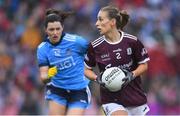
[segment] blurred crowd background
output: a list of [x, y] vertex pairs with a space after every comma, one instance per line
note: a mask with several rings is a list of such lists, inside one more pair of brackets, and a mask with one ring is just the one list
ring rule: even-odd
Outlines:
[[[148, 50], [150, 57], [149, 69], [146, 75], [144, 75], [143, 81], [143, 85], [147, 93], [148, 101], [151, 110], [150, 110], [149, 115], [176, 115], [180, 114], [180, 38], [180, 13], [180, 0], [0, 0], [0, 115], [12, 115], [28, 114], [26, 115], [36, 114], [40, 115], [47, 114], [47, 104], [44, 99], [44, 86], [40, 83], [38, 69], [36, 58], [36, 49], [39, 43], [42, 42], [45, 35], [43, 25], [45, 10], [48, 8], [55, 8], [70, 11], [68, 10], [75, 11], [75, 15], [67, 19], [65, 23], [65, 28], [66, 32], [79, 34], [85, 37], [91, 41], [95, 39], [99, 36], [98, 32], [95, 27], [96, 17], [99, 9], [104, 6], [111, 4], [127, 11], [130, 16], [130, 21], [124, 31], [125, 31], [138, 37], [144, 44]], [[94, 115], [103, 114], [99, 107], [99, 96], [98, 87], [95, 83], [91, 82], [90, 85], [93, 95], [92, 104], [85, 114], [90, 115]]]

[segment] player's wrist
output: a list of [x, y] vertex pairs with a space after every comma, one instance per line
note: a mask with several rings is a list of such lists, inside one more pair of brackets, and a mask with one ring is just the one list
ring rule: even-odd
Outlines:
[[135, 72], [130, 72], [132, 73], [131, 80], [133, 80], [137, 77], [136, 76]]
[[136, 73], [133, 71], [131, 72], [132, 74], [133, 80], [136, 76]]
[[55, 66], [50, 68], [49, 67], [48, 73], [48, 77], [49, 79], [53, 77], [57, 74], [57, 67]]
[[49, 76], [48, 74], [47, 79], [50, 79], [54, 76]]
[[94, 78], [94, 81], [97, 81], [98, 77], [97, 74]]
[[101, 77], [101, 76], [96, 75], [95, 79], [96, 77], [95, 82], [96, 82], [101, 85], [103, 86], [106, 85], [102, 82]]

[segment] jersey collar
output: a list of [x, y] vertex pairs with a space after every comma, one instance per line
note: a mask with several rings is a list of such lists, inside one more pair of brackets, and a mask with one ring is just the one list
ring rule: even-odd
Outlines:
[[119, 32], [121, 35], [119, 41], [115, 42], [109, 42], [105, 37], [104, 35], [104, 39], [107, 43], [115, 45], [113, 44], [117, 44], [121, 42], [124, 36], [124, 32], [123, 31], [119, 31]]

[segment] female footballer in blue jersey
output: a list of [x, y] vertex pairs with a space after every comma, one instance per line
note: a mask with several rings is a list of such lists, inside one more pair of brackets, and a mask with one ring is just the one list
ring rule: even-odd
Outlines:
[[90, 102], [90, 92], [88, 86], [89, 81], [85, 78], [84, 73], [84, 56], [87, 50], [88, 45], [88, 41], [82, 37], [77, 35], [65, 33], [64, 34], [63, 29], [64, 25], [63, 24], [66, 17], [73, 14], [69, 12], [65, 12], [53, 9], [49, 9], [46, 11], [45, 24], [45, 31], [47, 35], [46, 41], [42, 42], [38, 47], [37, 52], [37, 57], [40, 73], [40, 77], [42, 82], [46, 84], [46, 90], [45, 99], [48, 100], [49, 111], [49, 115], [83, 115], [84, 111], [88, 106]]
[[98, 14], [97, 19], [96, 26], [102, 36], [92, 42], [91, 43], [88, 49], [87, 55], [85, 58], [86, 69], [85, 72], [86, 76], [87, 76], [93, 80], [97, 80], [101, 85], [102, 83], [97, 75], [92, 71], [92, 67], [98, 66], [101, 73], [108, 68], [113, 67], [118, 67], [126, 70], [126, 77], [122, 80], [124, 80], [123, 88], [121, 90], [114, 92], [109, 91], [109, 90], [102, 86], [100, 87], [101, 101], [102, 107], [106, 115], [145, 115], [149, 111], [149, 107], [147, 105], [147, 99], [142, 87], [141, 76], [148, 68], [147, 63], [149, 61], [149, 57], [147, 52], [142, 43], [134, 36], [130, 34], [126, 33], [122, 31], [123, 27], [128, 23], [129, 15], [124, 11], [120, 11], [116, 7], [110, 6], [106, 6], [101, 9]]

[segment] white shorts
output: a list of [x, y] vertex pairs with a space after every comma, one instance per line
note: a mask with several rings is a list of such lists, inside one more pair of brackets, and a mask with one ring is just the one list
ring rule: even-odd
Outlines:
[[102, 107], [106, 116], [109, 116], [114, 112], [118, 110], [122, 110], [127, 111], [129, 116], [134, 115], [142, 116], [146, 115], [146, 113], [150, 110], [147, 104], [141, 105], [142, 106], [132, 107], [125, 107], [119, 104], [115, 103], [110, 103], [106, 104], [103, 104]]

